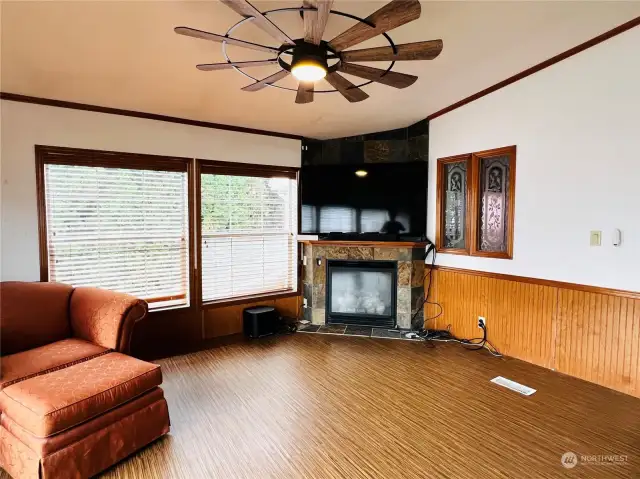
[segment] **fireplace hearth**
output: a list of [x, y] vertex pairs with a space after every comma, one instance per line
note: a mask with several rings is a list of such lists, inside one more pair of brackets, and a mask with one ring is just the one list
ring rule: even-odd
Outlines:
[[397, 262], [387, 261], [327, 260], [326, 310], [326, 324], [340, 324], [382, 327], [396, 327]]

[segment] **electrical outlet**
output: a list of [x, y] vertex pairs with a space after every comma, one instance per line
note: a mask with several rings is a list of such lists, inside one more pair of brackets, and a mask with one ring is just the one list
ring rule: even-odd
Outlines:
[[305, 255], [304, 254], [302, 259], [303, 261], [303, 266], [307, 266], [307, 256]]
[[483, 329], [486, 327], [486, 318], [482, 317], [483, 316], [478, 316], [478, 328]]
[[303, 298], [303, 308], [307, 308], [308, 307], [307, 304], [307, 299], [305, 298]]

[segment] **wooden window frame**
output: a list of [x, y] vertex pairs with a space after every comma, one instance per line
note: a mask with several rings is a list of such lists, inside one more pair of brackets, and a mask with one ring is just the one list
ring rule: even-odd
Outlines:
[[[46, 190], [44, 170], [46, 164], [55, 164], [164, 171], [183, 171], [187, 173], [188, 203], [189, 212], [188, 225], [189, 246], [188, 269], [190, 302], [188, 306], [182, 305], [156, 309], [153, 313], [169, 309], [198, 310], [251, 302], [297, 296], [300, 294], [302, 281], [300, 253], [298, 250], [298, 282], [292, 291], [258, 294], [235, 298], [224, 299], [203, 303], [201, 295], [201, 278], [200, 274], [202, 260], [200, 248], [201, 236], [201, 188], [200, 179], [202, 173], [233, 174], [245, 176], [268, 177], [286, 177], [298, 181], [298, 205], [300, 200], [299, 177], [299, 168], [217, 161], [167, 156], [39, 145], [35, 145], [35, 158], [39, 245], [40, 281], [44, 282], [49, 281], [46, 206]], [[298, 222], [300, 212], [298, 207]]]
[[[513, 259], [514, 226], [515, 222], [515, 195], [516, 173], [517, 147], [515, 145], [437, 159], [436, 212], [436, 247], [438, 252], [498, 259]], [[498, 156], [509, 156], [509, 188], [507, 192], [509, 211], [506, 227], [507, 231], [506, 245], [507, 249], [503, 252], [482, 251], [478, 249], [478, 238], [480, 215], [478, 208], [480, 204], [482, 191], [480, 184], [480, 164], [483, 159], [490, 158]], [[444, 181], [445, 165], [452, 163], [460, 162], [467, 159], [467, 189], [465, 231], [465, 248], [444, 248], [444, 229], [442, 223], [444, 219]]]
[[[202, 213], [201, 174], [210, 174], [264, 177], [281, 177], [293, 179], [297, 182], [298, 192], [296, 200], [298, 204], [297, 213], [299, 226], [300, 218], [300, 192], [299, 175], [300, 167], [290, 167], [218, 161], [213, 160], [197, 159], [195, 171], [196, 205], [196, 224], [195, 229], [198, 248], [197, 261], [198, 293], [198, 303], [202, 309], [212, 309], [226, 306], [298, 296], [301, 294], [302, 288], [301, 260], [300, 245], [296, 244], [297, 252], [297, 274], [298, 280], [294, 289], [290, 291], [263, 293], [238, 297], [218, 299], [206, 302], [202, 300], [202, 256], [201, 252], [202, 238]], [[299, 235], [299, 230], [294, 233]]]
[[[47, 229], [46, 190], [44, 169], [46, 164], [53, 164], [142, 170], [186, 172], [187, 178], [187, 206], [190, 213], [188, 219], [188, 230], [189, 252], [187, 263], [190, 301], [188, 305], [169, 306], [165, 308], [159, 308], [153, 311], [158, 311], [166, 309], [195, 309], [197, 305], [196, 289], [196, 277], [194, 267], [196, 263], [194, 217], [191, 213], [195, 208], [195, 203], [193, 181], [193, 160], [188, 158], [141, 154], [62, 147], [35, 145], [36, 182], [40, 272], [40, 282], [49, 282], [49, 259]], [[170, 298], [152, 298], [149, 302], [171, 299], [183, 299], [178, 297]]]
[[[437, 160], [437, 188], [436, 211], [436, 248], [438, 252], [462, 255], [469, 255], [470, 251], [470, 238], [469, 234], [471, 230], [471, 217], [470, 213], [472, 204], [471, 203], [470, 189], [472, 162], [472, 154], [463, 154], [449, 157], [441, 158]], [[466, 194], [465, 217], [465, 248], [445, 248], [444, 241], [445, 228], [443, 228], [445, 200], [444, 202], [445, 172], [445, 166], [452, 163], [460, 163], [464, 161], [467, 163]]]
[[[472, 192], [472, 219], [470, 233], [471, 243], [470, 256], [501, 259], [513, 259], [513, 245], [515, 210], [515, 191], [516, 169], [516, 146], [508, 146], [504, 147], [476, 152], [472, 154], [472, 182], [474, 189]], [[506, 251], [500, 252], [483, 251], [478, 249], [478, 236], [480, 220], [480, 214], [478, 210], [481, 200], [482, 189], [480, 187], [480, 164], [483, 159], [491, 158], [499, 156], [509, 156], [509, 188], [507, 192], [507, 200], [509, 207], [506, 228]]]

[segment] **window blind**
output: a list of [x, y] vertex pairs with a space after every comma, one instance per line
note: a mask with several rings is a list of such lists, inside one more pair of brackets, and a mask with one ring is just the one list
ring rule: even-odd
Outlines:
[[255, 176], [255, 171], [251, 176], [205, 173], [201, 175], [202, 298], [204, 302], [270, 293], [292, 291], [297, 290], [297, 181], [293, 178]]
[[112, 168], [50, 163], [44, 165], [45, 198], [49, 279], [78, 286], [94, 286], [131, 294], [147, 300], [151, 307], [188, 304], [189, 300], [188, 180], [186, 171], [160, 171], [145, 169]]

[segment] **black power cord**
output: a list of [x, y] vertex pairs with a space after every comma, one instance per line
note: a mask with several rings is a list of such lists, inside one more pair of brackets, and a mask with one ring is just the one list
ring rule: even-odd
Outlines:
[[494, 357], [502, 357], [502, 356], [497, 349], [487, 338], [487, 331], [486, 326], [482, 326], [483, 334], [483, 338], [476, 338], [468, 339], [458, 338], [451, 333], [451, 325], [449, 325], [446, 330], [425, 330], [417, 335], [425, 341], [450, 342], [458, 343], [469, 350], [474, 350], [487, 349]]
[[283, 334], [291, 334], [296, 332], [298, 328], [298, 318], [282, 316], [279, 316], [276, 327], [277, 332]]
[[[410, 324], [412, 329], [420, 331], [424, 330], [424, 326], [428, 321], [436, 319], [443, 314], [443, 309], [440, 303], [428, 301], [431, 293], [432, 278], [437, 252], [434, 244], [429, 242], [429, 244], [424, 259], [426, 260], [429, 254], [432, 254], [431, 264], [427, 271], [424, 273], [422, 283], [424, 288], [425, 281], [428, 279], [428, 283], [426, 287], [426, 293], [423, 298], [420, 305], [416, 310], [411, 319]], [[439, 312], [434, 316], [423, 319], [423, 324], [417, 328], [414, 327], [414, 323], [416, 318], [424, 308], [426, 304], [436, 305], [439, 309]]]
[[[502, 356], [492, 343], [487, 338], [487, 331], [486, 326], [482, 326], [483, 334], [483, 338], [472, 338], [470, 339], [458, 338], [451, 333], [451, 325], [448, 325], [446, 330], [427, 329], [424, 327], [428, 321], [436, 319], [443, 314], [443, 309], [442, 305], [436, 302], [429, 301], [432, 283], [432, 276], [435, 264], [437, 251], [434, 245], [430, 243], [425, 254], [425, 261], [430, 253], [432, 253], [431, 265], [428, 271], [423, 275], [423, 287], [428, 279], [426, 293], [420, 305], [412, 317], [411, 322], [412, 329], [416, 330], [417, 336], [427, 342], [433, 347], [432, 341], [441, 342], [455, 342], [460, 344], [468, 350], [474, 350], [487, 349], [493, 356], [500, 357]], [[434, 316], [424, 318], [422, 325], [418, 328], [414, 328], [414, 320], [427, 304], [435, 305], [439, 308], [439, 312]]]

